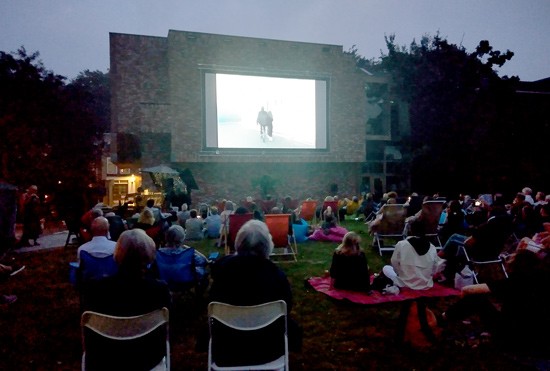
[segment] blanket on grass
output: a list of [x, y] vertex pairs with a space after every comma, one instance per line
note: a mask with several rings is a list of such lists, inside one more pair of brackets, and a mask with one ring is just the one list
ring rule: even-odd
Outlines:
[[433, 287], [428, 290], [413, 290], [406, 288], [400, 288], [400, 292], [398, 295], [384, 294], [374, 290], [369, 294], [362, 292], [356, 292], [336, 289], [331, 286], [331, 277], [312, 277], [308, 279], [309, 284], [317, 291], [325, 294], [334, 299], [343, 300], [347, 300], [358, 304], [369, 305], [374, 305], [389, 302], [394, 302], [415, 299], [421, 297], [439, 297], [460, 295], [461, 291], [453, 288], [443, 286], [435, 282]]

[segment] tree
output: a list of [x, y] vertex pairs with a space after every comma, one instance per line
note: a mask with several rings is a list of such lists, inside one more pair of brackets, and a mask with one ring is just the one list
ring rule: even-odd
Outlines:
[[[98, 73], [84, 72], [69, 85], [65, 85], [65, 78], [45, 69], [37, 52], [30, 54], [22, 47], [15, 53], [0, 52], [0, 134], [4, 140], [0, 142], [0, 177], [13, 184], [25, 187], [31, 184], [37, 184], [43, 192], [54, 193], [66, 184], [75, 189], [83, 189], [96, 182], [95, 166], [100, 157], [102, 146], [102, 136], [108, 126], [108, 112], [100, 108], [100, 100], [108, 101], [105, 107], [109, 107], [108, 96], [98, 94], [105, 86], [106, 77]], [[84, 83], [89, 76], [94, 83]]]
[[393, 81], [393, 94], [409, 103], [411, 128], [410, 151], [412, 158], [412, 188], [426, 192], [446, 191], [455, 192], [486, 187], [490, 176], [496, 176], [494, 166], [502, 162], [494, 158], [503, 152], [502, 146], [510, 143], [510, 136], [513, 131], [503, 132], [502, 128], [511, 126], [502, 114], [511, 98], [517, 78], [500, 78], [494, 70], [495, 66], [501, 66], [514, 55], [509, 51], [502, 53], [493, 49], [487, 41], [481, 41], [474, 52], [469, 53], [462, 47], [450, 43], [437, 34], [433, 37], [423, 36], [418, 44], [413, 40], [409, 47], [395, 45], [395, 35], [386, 36], [387, 54], [382, 53], [379, 60], [366, 60], [357, 56], [356, 51], [351, 50], [359, 64], [376, 73], [390, 74]]

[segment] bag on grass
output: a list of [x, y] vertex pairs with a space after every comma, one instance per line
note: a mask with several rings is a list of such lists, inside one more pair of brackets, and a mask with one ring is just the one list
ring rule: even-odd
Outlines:
[[455, 275], [455, 280], [454, 285], [455, 289], [461, 289], [465, 286], [472, 285], [474, 282], [474, 274], [468, 265], [466, 265], [462, 270], [461, 272], [457, 272]]

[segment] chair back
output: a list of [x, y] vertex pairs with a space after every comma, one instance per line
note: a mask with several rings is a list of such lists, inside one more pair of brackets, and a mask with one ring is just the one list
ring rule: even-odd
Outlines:
[[438, 231], [439, 223], [441, 215], [444, 209], [446, 204], [444, 200], [429, 200], [424, 202], [423, 201], [421, 215], [420, 217], [425, 227], [425, 233], [432, 236], [437, 235]]
[[81, 317], [82, 343], [83, 347], [82, 370], [131, 369], [155, 369], [170, 370], [170, 349], [168, 325], [169, 321], [169, 313], [167, 308], [162, 308], [146, 314], [136, 316], [122, 317], [103, 314], [91, 311], [85, 311]]
[[208, 307], [208, 318], [210, 333], [210, 337], [208, 353], [208, 364], [209, 370], [227, 369], [288, 370], [289, 366], [287, 326], [287, 307], [283, 299], [254, 306], [235, 306], [218, 302], [211, 302]]
[[273, 239], [274, 246], [274, 250], [271, 256], [273, 257], [280, 256], [287, 256], [292, 257], [296, 262], [297, 248], [296, 241], [291, 223], [291, 214], [267, 214], [264, 216], [265, 222]]
[[317, 201], [315, 200], [306, 200], [301, 202], [300, 218], [310, 222], [315, 219], [316, 210], [317, 206]]
[[196, 281], [194, 260], [195, 248], [186, 248], [181, 253], [175, 254], [168, 252], [163, 249], [157, 250], [156, 257], [156, 262], [159, 274], [159, 278], [167, 283], [171, 291], [176, 291], [183, 286], [193, 285]]
[[379, 235], [394, 235], [403, 234], [405, 224], [406, 214], [406, 207], [402, 204], [386, 204], [382, 206], [382, 217], [379, 225], [378, 232]]
[[248, 213], [246, 214], [233, 214], [229, 215], [228, 236], [226, 245], [232, 250], [234, 249], [235, 239], [237, 234], [240, 229], [245, 223], [253, 218], [253, 213]]
[[113, 255], [109, 255], [104, 257], [95, 257], [88, 252], [83, 250], [80, 253], [80, 262], [79, 271], [80, 273], [78, 279], [81, 283], [100, 280], [115, 275], [118, 271], [118, 265], [115, 261]]

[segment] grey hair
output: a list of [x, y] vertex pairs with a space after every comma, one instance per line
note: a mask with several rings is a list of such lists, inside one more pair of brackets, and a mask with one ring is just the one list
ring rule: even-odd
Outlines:
[[136, 228], [130, 230], [124, 231], [120, 236], [115, 247], [114, 255], [114, 259], [118, 264], [120, 269], [131, 274], [143, 274], [146, 270], [147, 266], [155, 259], [156, 249], [156, 245], [152, 238], [148, 236], [144, 230]]
[[183, 227], [179, 225], [173, 225], [166, 231], [165, 235], [166, 243], [168, 247], [178, 247], [182, 245], [185, 239], [185, 231]]
[[264, 222], [257, 220], [250, 220], [244, 224], [238, 232], [235, 241], [235, 247], [238, 255], [255, 256], [263, 257], [268, 259], [273, 250], [274, 245], [268, 228]]

